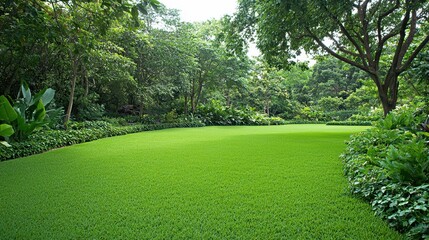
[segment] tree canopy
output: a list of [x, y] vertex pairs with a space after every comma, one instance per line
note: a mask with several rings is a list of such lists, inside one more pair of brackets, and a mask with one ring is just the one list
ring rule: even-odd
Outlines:
[[[231, 32], [240, 32], [244, 38], [253, 37], [257, 39], [257, 45], [269, 62], [278, 65], [286, 65], [291, 57], [295, 56], [303, 50], [315, 53], [322, 51], [331, 55], [338, 59], [362, 70], [369, 75], [377, 87], [379, 98], [383, 106], [385, 114], [395, 108], [398, 100], [399, 76], [410, 67], [413, 61], [426, 46], [429, 41], [428, 23], [429, 19], [429, 2], [416, 0], [318, 0], [314, 1], [310, 0], [269, 0], [265, 1], [249, 0], [240, 0], [239, 5], [239, 11], [232, 20], [231, 27]], [[238, 38], [231, 37], [232, 41]]]

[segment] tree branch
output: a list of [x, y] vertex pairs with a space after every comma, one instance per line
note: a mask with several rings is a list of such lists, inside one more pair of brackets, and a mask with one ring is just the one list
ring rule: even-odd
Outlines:
[[375, 64], [373, 61], [371, 53], [370, 44], [369, 34], [368, 27], [368, 22], [366, 18], [366, 13], [369, 1], [365, 1], [358, 9], [358, 13], [362, 26], [363, 41], [363, 45], [365, 49], [366, 53], [366, 57], [368, 62], [368, 65], [373, 67], [375, 70]]
[[429, 42], [429, 35], [426, 35], [425, 39], [423, 40], [410, 56], [408, 59], [402, 66], [398, 71], [399, 74], [403, 72], [408, 69], [413, 61], [417, 56]]
[[412, 13], [410, 27], [407, 39], [406, 39], [404, 44], [403, 45], [399, 55], [398, 64], [401, 65], [402, 61], [412, 42], [414, 38], [416, 32], [417, 32], [416, 28], [417, 20], [417, 15], [415, 10], [413, 10]]
[[391, 14], [400, 7], [400, 2], [401, 1], [397, 0], [395, 5], [391, 8], [387, 10], [387, 11], [380, 15], [377, 21], [378, 39], [380, 43], [382, 40], [382, 22], [384, 18]]
[[377, 75], [369, 69], [367, 69], [369, 68], [352, 60], [340, 55], [331, 49], [325, 44], [324, 44], [322, 40], [313, 33], [310, 29], [306, 28], [307, 31], [313, 40], [321, 47], [327, 52], [331, 55], [340, 60], [345, 62], [362, 70], [372, 75]]
[[356, 49], [359, 53], [361, 59], [363, 63], [364, 67], [368, 67], [368, 64], [367, 64], [365, 55], [362, 50], [358, 43], [356, 41], [351, 35], [338, 18], [338, 17], [331, 13], [324, 3], [322, 3], [321, 6], [323, 7], [325, 12], [328, 13], [329, 17], [334, 20], [336, 24], [340, 27], [341, 32], [343, 33]]
[[333, 41], [335, 45], [338, 50], [344, 53], [352, 56], [355, 57], [359, 58], [360, 57], [359, 54], [358, 54], [347, 49], [343, 46], [336, 40], [332, 34], [328, 33], [329, 38]]
[[[404, 43], [406, 35], [406, 31], [408, 23], [410, 19], [411, 10], [408, 8], [401, 23], [401, 27], [399, 35], [400, 35], [399, 38], [396, 49], [389, 72], [387, 75], [388, 76], [392, 73], [396, 71], [398, 66], [399, 66], [400, 53], [401, 53]], [[386, 85], [390, 84], [387, 82], [385, 82]]]

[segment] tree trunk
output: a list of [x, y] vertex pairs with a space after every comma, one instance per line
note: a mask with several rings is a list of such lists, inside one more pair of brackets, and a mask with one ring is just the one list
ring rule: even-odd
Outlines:
[[187, 115], [188, 115], [188, 97], [186, 93], [185, 92], [184, 99], [184, 114]]
[[202, 72], [200, 72], [199, 77], [198, 84], [197, 97], [195, 103], [195, 108], [197, 107], [200, 101], [202, 93], [203, 86], [204, 82], [202, 74]]
[[72, 71], [71, 84], [71, 88], [69, 98], [68, 108], [67, 109], [64, 121], [64, 126], [67, 127], [67, 123], [68, 123], [70, 119], [73, 106], [75, 91], [76, 84], [78, 71], [78, 60], [70, 50], [70, 56], [73, 60], [72, 61]]
[[229, 88], [227, 88], [226, 91], [225, 96], [226, 102], [226, 106], [231, 107], [231, 100]]
[[378, 90], [379, 98], [381, 102], [383, 108], [384, 114], [386, 117], [388, 113], [396, 108], [398, 97], [398, 90], [399, 86], [398, 75], [394, 74], [391, 75], [388, 75], [385, 80], [385, 84], [378, 86]]
[[192, 79], [191, 90], [190, 97], [191, 111], [194, 115], [195, 111], [195, 79]]

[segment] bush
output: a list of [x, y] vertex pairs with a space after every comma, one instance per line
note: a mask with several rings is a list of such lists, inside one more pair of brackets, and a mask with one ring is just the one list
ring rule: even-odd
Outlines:
[[326, 124], [326, 122], [324, 121], [317, 121], [305, 120], [301, 120], [297, 119], [299, 120], [291, 120], [285, 121], [285, 124]]
[[372, 124], [372, 122], [368, 121], [330, 121], [332, 122], [327, 122], [326, 125], [334, 125], [351, 126], [371, 126]]
[[389, 184], [380, 188], [382, 189], [377, 193], [372, 202], [372, 206], [377, 215], [387, 220], [389, 226], [401, 230], [406, 230], [408, 238], [418, 239], [422, 238], [427, 240], [429, 237], [429, 185], [412, 186], [393, 184]]
[[10, 144], [11, 147], [0, 146], [0, 161], [22, 157], [40, 153], [53, 149], [80, 143], [87, 142], [107, 137], [122, 135], [144, 131], [149, 131], [170, 128], [201, 127], [205, 125], [199, 122], [177, 123], [173, 123], [150, 125], [136, 125], [121, 127], [116, 127], [109, 123], [103, 121], [71, 122], [68, 130], [57, 130], [39, 131], [35, 134], [31, 135], [26, 141]]
[[391, 113], [383, 120], [379, 120], [374, 127], [364, 132], [355, 135], [348, 141], [346, 151], [341, 157], [344, 163], [344, 172], [348, 179], [350, 188], [352, 193], [370, 202], [374, 211], [400, 232], [406, 232], [409, 237], [416, 238], [429, 238], [429, 217], [428, 206], [429, 196], [428, 192], [429, 186], [429, 134], [419, 130], [419, 124], [427, 115], [425, 108], [412, 106], [410, 107], [403, 107]]
[[223, 106], [218, 101], [213, 101], [207, 105], [203, 105], [199, 107], [195, 117], [199, 118], [204, 124], [209, 125], [223, 126], [238, 125], [281, 125], [285, 123], [283, 119], [279, 117], [269, 117], [263, 114], [258, 113], [252, 108], [237, 109]]
[[324, 112], [324, 116], [326, 120], [331, 121], [344, 121], [348, 119], [354, 115], [352, 114], [356, 114], [358, 112], [354, 110], [342, 110], [338, 111]]

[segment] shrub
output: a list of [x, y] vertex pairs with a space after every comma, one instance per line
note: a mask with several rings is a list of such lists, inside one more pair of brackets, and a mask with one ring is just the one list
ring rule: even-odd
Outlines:
[[303, 120], [298, 119], [296, 120], [291, 120], [285, 121], [285, 124], [324, 124], [327, 122], [323, 121], [319, 121]]
[[283, 119], [279, 117], [269, 117], [263, 114], [256, 112], [253, 108], [249, 108], [237, 109], [223, 106], [217, 101], [213, 101], [207, 105], [201, 105], [195, 115], [195, 117], [199, 118], [204, 124], [209, 125], [225, 126], [234, 125], [281, 125], [285, 123]]
[[15, 143], [11, 143], [11, 147], [0, 145], [0, 161], [22, 157], [40, 153], [53, 149], [80, 143], [96, 140], [101, 138], [122, 135], [144, 131], [149, 131], [169, 128], [200, 127], [205, 125], [199, 122], [178, 123], [174, 123], [150, 125], [137, 125], [117, 127], [103, 121], [74, 122], [70, 123], [68, 130], [57, 130], [39, 131], [35, 134], [31, 135], [26, 141]]
[[357, 111], [353, 110], [342, 110], [338, 111], [324, 112], [324, 118], [329, 121], [344, 121], [350, 118], [352, 115], [357, 113]]
[[371, 126], [372, 124], [372, 122], [368, 121], [329, 121], [331, 122], [327, 122], [326, 125], [335, 125], [352, 126]]
[[376, 214], [387, 220], [389, 226], [404, 231], [405, 229], [409, 238], [418, 239], [422, 238], [427, 240], [429, 237], [429, 185], [412, 186], [393, 184], [389, 184], [380, 188], [372, 202], [372, 206]]
[[427, 110], [414, 106], [401, 108], [389, 114], [384, 120], [379, 120], [374, 127], [364, 132], [355, 135], [348, 141], [346, 151], [341, 157], [344, 163], [344, 172], [348, 179], [351, 192], [365, 199], [370, 202], [374, 211], [400, 232], [406, 232], [409, 237], [416, 238], [429, 238], [429, 217], [428, 206], [429, 196], [428, 192], [429, 186], [429, 155], [428, 134], [419, 130], [419, 122], [427, 116]]
[[0, 124], [6, 124], [12, 127], [14, 131], [10, 137], [11, 140], [17, 141], [21, 141], [26, 139], [38, 129], [44, 126], [48, 125], [49, 121], [52, 120], [53, 116], [47, 117], [48, 114], [56, 112], [54, 111], [46, 111], [46, 108], [54, 98], [55, 92], [52, 88], [44, 89], [38, 93], [33, 95], [30, 90], [27, 84], [23, 83], [21, 86], [19, 94], [23, 96], [15, 101], [10, 101], [4, 96], [0, 96]]

